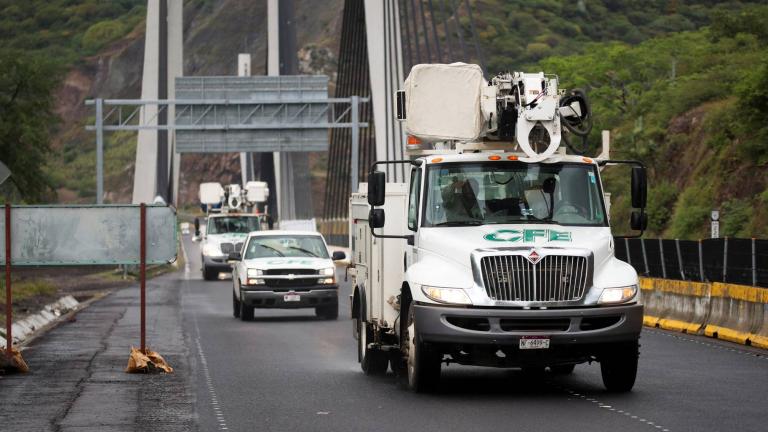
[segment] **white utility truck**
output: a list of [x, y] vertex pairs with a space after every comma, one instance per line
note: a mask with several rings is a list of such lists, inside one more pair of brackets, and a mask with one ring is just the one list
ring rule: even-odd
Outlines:
[[268, 190], [264, 182], [247, 182], [245, 191], [241, 189], [239, 185], [233, 184], [223, 187], [218, 183], [210, 182], [200, 184], [199, 195], [200, 202], [207, 214], [204, 232], [201, 228], [199, 219], [195, 219], [195, 237], [201, 240], [200, 248], [201, 254], [201, 269], [204, 280], [217, 280], [221, 273], [229, 273], [232, 269], [227, 257], [233, 252], [240, 252], [249, 233], [263, 229], [265, 222], [265, 215], [242, 212], [244, 206], [249, 206], [256, 209], [258, 204], [265, 202], [268, 195]]
[[[630, 265], [615, 258], [613, 240], [600, 175], [605, 165], [628, 164], [632, 169], [632, 229], [642, 232], [645, 228], [646, 176], [641, 162], [609, 160], [606, 151], [597, 159], [567, 153], [561, 143], [572, 149], [574, 139], [585, 139], [591, 127], [591, 113], [584, 93], [577, 91], [567, 93], [559, 90], [557, 76], [506, 72], [486, 81], [479, 66], [463, 64], [441, 65], [415, 65], [396, 100], [398, 120], [404, 121], [411, 159], [377, 162], [350, 202], [350, 241], [352, 252], [350, 271], [353, 277], [352, 314], [360, 364], [366, 374], [386, 373], [389, 365], [416, 391], [428, 390], [439, 380], [442, 363], [522, 368], [525, 373], [571, 373], [578, 363], [599, 361], [604, 385], [611, 391], [628, 391], [633, 387], [637, 370], [643, 313], [637, 274]], [[410, 170], [409, 183], [386, 183], [386, 173], [376, 168], [402, 164]]]

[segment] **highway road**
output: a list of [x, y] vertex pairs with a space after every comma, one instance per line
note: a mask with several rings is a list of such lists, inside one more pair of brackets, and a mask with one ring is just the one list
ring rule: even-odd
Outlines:
[[[455, 431], [463, 430], [578, 431], [768, 431], [768, 352], [708, 339], [651, 329], [643, 330], [639, 377], [633, 392], [626, 394], [610, 394], [603, 389], [598, 364], [578, 366], [572, 376], [524, 376], [520, 371], [456, 366], [444, 367], [441, 384], [434, 394], [413, 394], [400, 385], [395, 377], [366, 377], [359, 368], [349, 315], [349, 283], [342, 283], [340, 315], [336, 322], [316, 319], [312, 310], [279, 311], [257, 311], [254, 322], [244, 322], [232, 317], [231, 280], [204, 282], [200, 275], [198, 246], [186, 239], [185, 244], [189, 259], [189, 272], [182, 274], [184, 327], [194, 370], [192, 376], [197, 388], [197, 411], [201, 430], [262, 431]], [[338, 274], [343, 282], [343, 268]]]

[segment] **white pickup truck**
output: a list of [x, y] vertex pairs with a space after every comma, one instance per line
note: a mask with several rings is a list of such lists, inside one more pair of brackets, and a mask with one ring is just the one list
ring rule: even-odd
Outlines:
[[308, 231], [260, 231], [250, 233], [241, 252], [236, 250], [229, 254], [229, 261], [233, 263], [232, 270], [233, 278], [233, 316], [247, 322], [254, 318], [254, 308], [278, 308], [283, 309], [314, 308], [317, 316], [326, 319], [336, 319], [338, 315], [338, 287], [335, 276], [335, 261], [346, 259], [344, 252], [336, 251], [330, 256], [324, 238], [319, 233]]

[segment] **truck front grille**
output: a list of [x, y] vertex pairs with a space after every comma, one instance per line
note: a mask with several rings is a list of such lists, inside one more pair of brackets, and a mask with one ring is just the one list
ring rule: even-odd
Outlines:
[[239, 242], [234, 244], [229, 242], [225, 242], [220, 244], [220, 247], [223, 254], [227, 255], [232, 252], [241, 252], [243, 246], [243, 242]]
[[581, 300], [586, 290], [589, 269], [587, 257], [578, 256], [552, 255], [543, 257], [538, 263], [533, 264], [521, 255], [505, 255], [503, 256], [486, 256], [481, 258], [480, 263], [482, 278], [487, 295], [493, 300], [504, 301], [537, 302], [564, 302]]

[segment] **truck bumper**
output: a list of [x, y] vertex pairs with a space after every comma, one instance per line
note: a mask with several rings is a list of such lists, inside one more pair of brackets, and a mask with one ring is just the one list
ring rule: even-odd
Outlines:
[[[422, 341], [441, 347], [443, 352], [450, 353], [458, 363], [498, 366], [518, 366], [528, 364], [542, 364], [549, 365], [590, 361], [617, 344], [635, 342], [639, 339], [643, 320], [643, 306], [638, 304], [618, 306], [563, 309], [532, 310], [446, 307], [420, 304], [414, 306], [414, 318]], [[520, 339], [526, 336], [538, 336], [550, 338], [550, 349], [519, 350]], [[503, 356], [496, 355], [497, 350], [502, 350]]]
[[203, 263], [204, 268], [211, 270], [215, 269], [217, 271], [221, 273], [232, 273], [232, 266], [228, 262], [226, 257], [211, 257], [203, 255], [202, 257]]
[[[293, 291], [282, 289], [276, 291], [270, 288], [264, 288], [248, 290], [241, 290], [241, 300], [247, 305], [259, 308], [274, 308], [287, 309], [310, 308], [322, 306], [330, 306], [338, 304], [338, 288], [332, 284], [308, 288], [304, 287], [300, 290]], [[286, 300], [286, 295], [298, 295], [300, 300]]]

